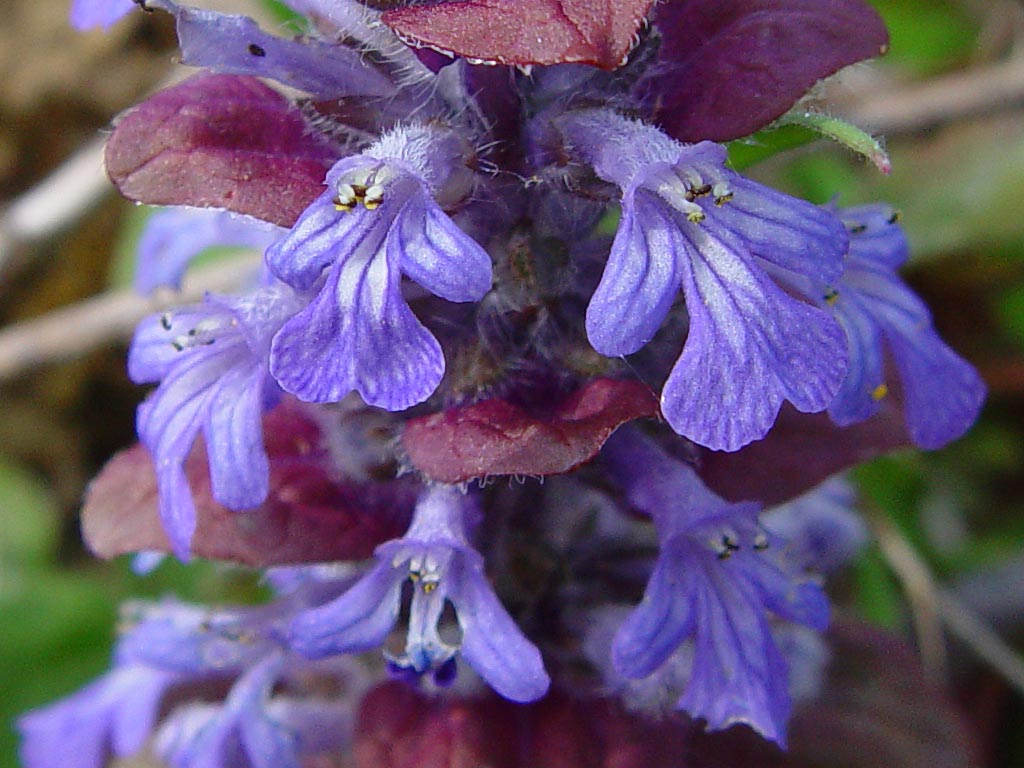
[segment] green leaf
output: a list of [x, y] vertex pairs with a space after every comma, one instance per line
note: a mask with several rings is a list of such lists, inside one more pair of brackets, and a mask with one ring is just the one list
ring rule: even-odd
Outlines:
[[891, 575], [882, 555], [876, 547], [871, 547], [864, 552], [854, 565], [854, 574], [856, 586], [856, 608], [860, 615], [867, 621], [889, 629], [896, 629], [900, 624], [902, 617], [902, 599], [900, 589]]
[[58, 509], [56, 499], [37, 477], [19, 467], [0, 460], [0, 595], [5, 593], [5, 582], [16, 576], [10, 571], [17, 568], [44, 563], [51, 557], [55, 549], [59, 528]]
[[[71, 693], [104, 671], [108, 664], [116, 610], [116, 597], [107, 585], [90, 573], [54, 573], [38, 572], [26, 581], [23, 588], [0, 598], [0, 667], [3, 671], [3, 695], [0, 699], [0, 756], [15, 755], [18, 736], [12, 726], [18, 716], [31, 708], [41, 706]], [[0, 759], [0, 766], [16, 766], [15, 761]]]
[[795, 125], [777, 125], [759, 131], [748, 137], [729, 142], [727, 146], [729, 164], [735, 171], [741, 171], [785, 151], [805, 145], [820, 138], [816, 132], [806, 127]]
[[1017, 286], [1008, 290], [998, 301], [997, 308], [1001, 324], [1009, 337], [1020, 346], [1024, 348], [1024, 287]]

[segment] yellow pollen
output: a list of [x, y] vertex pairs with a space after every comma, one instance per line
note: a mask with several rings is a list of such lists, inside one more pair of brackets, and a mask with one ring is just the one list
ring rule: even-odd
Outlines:
[[871, 393], [871, 397], [876, 401], [880, 401], [885, 398], [888, 394], [888, 389], [887, 385], [883, 383], [874, 388]]
[[834, 306], [837, 302], [839, 298], [839, 294], [837, 290], [831, 289], [825, 294], [824, 299], [826, 303], [830, 306]]
[[428, 595], [435, 591], [438, 585], [437, 582], [431, 581], [425, 581], [422, 586], [423, 592]]
[[704, 221], [706, 217], [702, 211], [695, 211], [687, 213], [687, 219], [692, 223], [698, 224]]

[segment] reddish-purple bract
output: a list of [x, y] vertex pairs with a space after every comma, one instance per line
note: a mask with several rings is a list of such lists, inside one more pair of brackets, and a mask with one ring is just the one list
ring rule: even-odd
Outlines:
[[612, 433], [623, 424], [637, 418], [654, 416], [659, 412], [656, 396], [648, 387], [637, 382], [606, 379], [598, 379], [583, 387], [549, 413], [530, 413], [501, 399], [491, 399], [410, 421], [403, 432], [402, 445], [414, 467], [433, 481], [457, 483], [493, 475], [523, 475], [542, 476], [567, 472], [592, 458]]
[[130, 199], [150, 204], [224, 208], [290, 227], [301, 213], [322, 191], [326, 172], [342, 152], [314, 133], [287, 99], [253, 77], [227, 75], [199, 75], [160, 92], [120, 116], [106, 146], [106, 172], [122, 194]]
[[[265, 443], [270, 463], [270, 492], [267, 501], [253, 510], [234, 512], [219, 505], [212, 497], [206, 453], [200, 440], [185, 465], [195, 502], [198, 525], [191, 545], [195, 556], [261, 566], [368, 558], [379, 543], [400, 536], [407, 526], [417, 494], [417, 484], [408, 481], [350, 483], [336, 478], [317, 427], [288, 406], [280, 406], [264, 418]], [[158, 514], [156, 480], [151, 457], [143, 446], [137, 445], [116, 455], [93, 481], [86, 494], [82, 517], [83, 538], [97, 555], [106, 558], [139, 551], [171, 551]]]
[[821, 79], [850, 64], [882, 54], [888, 46], [888, 35], [881, 17], [863, 0], [670, 0], [657, 6], [653, 22], [662, 37], [657, 66], [640, 84], [654, 121], [674, 138], [688, 143], [702, 140], [727, 141], [750, 134], [782, 115]]
[[699, 468], [700, 474], [711, 489], [728, 500], [757, 500], [768, 506], [785, 502], [802, 494], [838, 472], [894, 450], [912, 446], [905, 427], [902, 408], [895, 398], [890, 398], [876, 415], [866, 421], [846, 427], [836, 426], [826, 413], [803, 414], [788, 406], [783, 407], [774, 426], [765, 438], [733, 453], [707, 451]]
[[457, 0], [440, 4], [414, 5], [386, 11], [381, 18], [390, 28], [414, 44], [429, 46], [481, 61], [522, 66], [567, 63], [584, 63], [611, 70], [622, 64], [636, 40], [642, 22], [654, 0]]

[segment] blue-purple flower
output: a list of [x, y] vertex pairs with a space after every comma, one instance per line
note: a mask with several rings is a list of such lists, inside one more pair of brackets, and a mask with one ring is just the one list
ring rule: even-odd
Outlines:
[[298, 746], [294, 733], [269, 716], [266, 708], [271, 692], [284, 664], [284, 655], [272, 653], [249, 669], [236, 681], [222, 706], [192, 705], [181, 710], [161, 728], [156, 745], [158, 754], [176, 768], [233, 768], [238, 765], [254, 768], [299, 768]]
[[395, 85], [385, 72], [374, 66], [359, 50], [346, 46], [339, 46], [310, 35], [292, 41], [264, 32], [253, 18], [182, 5], [172, 0], [146, 0], [145, 7], [162, 9], [175, 16], [182, 63], [206, 68], [217, 73], [251, 75], [269, 78], [323, 100], [355, 96], [388, 97], [395, 93]]
[[178, 679], [174, 673], [140, 664], [129, 664], [117, 667], [71, 696], [25, 715], [17, 723], [22, 736], [21, 759], [26, 768], [104, 768], [109, 755], [128, 757], [143, 747], [158, 717], [160, 701], [165, 691]]
[[96, 27], [110, 27], [137, 6], [133, 0], [72, 0], [70, 15], [71, 24], [77, 29], [84, 30]]
[[446, 366], [441, 346], [410, 310], [402, 291], [402, 274], [432, 293], [453, 302], [479, 300], [491, 287], [491, 262], [488, 253], [446, 215], [441, 207], [461, 201], [471, 190], [473, 177], [466, 165], [470, 148], [457, 132], [435, 125], [414, 125], [389, 132], [363, 153], [339, 161], [326, 176], [327, 190], [304, 212], [288, 236], [271, 247], [267, 254], [269, 267], [279, 278], [301, 290], [318, 289], [317, 296], [306, 309], [286, 323], [273, 341], [271, 370], [282, 387], [305, 401], [336, 402], [355, 389], [368, 404], [396, 412], [429, 398], [440, 382]]
[[200, 431], [205, 439], [214, 498], [229, 509], [244, 510], [262, 503], [268, 491], [268, 466], [262, 438], [261, 416], [278, 392], [269, 377], [268, 362], [271, 339], [283, 322], [303, 305], [300, 298], [288, 287], [277, 283], [241, 297], [208, 296], [203, 304], [149, 317], [138, 326], [129, 354], [129, 374], [136, 383], [160, 382], [158, 389], [138, 408], [137, 425], [140, 439], [152, 454], [156, 470], [161, 518], [177, 555], [185, 559], [195, 527], [195, 507], [183, 466]]
[[136, 263], [135, 288], [141, 293], [148, 294], [162, 287], [179, 288], [186, 270], [193, 260], [206, 250], [215, 247], [241, 247], [255, 249], [262, 253], [269, 245], [284, 234], [286, 230], [258, 219], [224, 210], [183, 207], [169, 207], [155, 211], [147, 221], [139, 240]]
[[846, 356], [841, 329], [827, 314], [788, 295], [769, 278], [760, 260], [806, 275], [830, 280], [840, 275], [848, 238], [840, 222], [827, 211], [763, 187], [724, 168], [725, 149], [709, 142], [683, 146], [654, 128], [601, 109], [566, 113], [555, 121], [573, 157], [622, 189], [622, 216], [601, 281], [591, 300], [586, 317], [587, 334], [596, 351], [609, 356], [632, 354], [651, 340], [683, 288], [690, 329], [683, 351], [662, 389], [662, 412], [676, 432], [713, 449], [734, 450], [763, 436], [771, 426], [784, 399], [806, 413], [824, 410], [832, 400], [845, 372]]
[[627, 678], [644, 678], [658, 671], [684, 643], [692, 643], [692, 673], [677, 706], [715, 730], [742, 722], [782, 745], [791, 706], [786, 662], [773, 637], [771, 616], [824, 630], [828, 620], [828, 603], [821, 589], [770, 552], [773, 537], [758, 524], [758, 505], [750, 503], [729, 504], [709, 491], [689, 466], [673, 459], [635, 431], [621, 430], [606, 444], [605, 453], [612, 474], [623, 485], [629, 504], [651, 516], [661, 548], [642, 600], [620, 627], [612, 646], [612, 660], [618, 672]]
[[[480, 513], [473, 499], [446, 485], [428, 489], [418, 502], [410, 528], [404, 537], [383, 544], [376, 550], [376, 563], [361, 580], [333, 602], [299, 615], [290, 626], [289, 643], [297, 651], [312, 657], [361, 652], [381, 646], [399, 618], [403, 584], [412, 581], [412, 595], [404, 653], [388, 657], [392, 671], [404, 678], [432, 673], [437, 684], [448, 684], [454, 676], [455, 655], [459, 654], [496, 692], [509, 699], [522, 702], [535, 700], [546, 692], [550, 683], [539, 650], [524, 636], [497, 598], [485, 577], [483, 558], [469, 545], [468, 534]], [[455, 644], [443, 640], [438, 627], [447, 601], [455, 608], [462, 639]]]
[[856, 494], [849, 482], [840, 476], [830, 479], [795, 499], [765, 511], [761, 518], [762, 525], [784, 544], [776, 549], [791, 565], [819, 573], [830, 573], [852, 560], [869, 539], [865, 522], [855, 510]]
[[819, 284], [802, 288], [819, 303], [832, 311], [846, 333], [849, 359], [848, 373], [828, 413], [842, 427], [874, 416], [893, 384], [890, 375], [893, 364], [898, 374], [908, 431], [914, 443], [924, 448], [938, 448], [961, 436], [974, 423], [985, 397], [985, 385], [973, 367], [957, 355], [935, 332], [928, 308], [900, 278], [897, 270], [907, 261], [908, 246], [893, 209], [885, 205], [869, 205], [837, 211], [851, 233], [845, 273], [830, 287]]

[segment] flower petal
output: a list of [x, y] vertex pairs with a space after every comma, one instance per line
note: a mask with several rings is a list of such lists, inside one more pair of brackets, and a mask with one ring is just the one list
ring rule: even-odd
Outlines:
[[208, 393], [223, 371], [217, 366], [208, 364], [200, 357], [194, 357], [176, 367], [164, 380], [160, 388], [138, 407], [137, 428], [141, 440], [153, 456], [158, 482], [160, 515], [176, 554], [183, 559], [187, 558], [190, 540], [195, 528], [195, 508], [183, 466], [208, 411]]
[[349, 96], [386, 96], [394, 93], [394, 86], [384, 74], [372, 66], [364, 55], [356, 49], [311, 39], [285, 40], [262, 31], [254, 20], [246, 16], [227, 14], [180, 5], [170, 0], [148, 0], [148, 6], [163, 9], [175, 16], [183, 63], [206, 68], [218, 73], [256, 76], [269, 78], [322, 99], [333, 99]]
[[907, 426], [914, 444], [927, 449], [938, 449], [963, 435], [975, 422], [986, 395], [986, 387], [976, 370], [959, 356], [931, 329], [920, 330], [912, 335], [904, 335], [886, 327], [886, 334], [892, 346], [894, 358], [902, 380]]
[[693, 593], [694, 585], [692, 575], [685, 569], [680, 569], [668, 558], [659, 558], [648, 582], [643, 599], [622, 624], [617, 633], [612, 646], [612, 660], [617, 671], [627, 677], [640, 679], [654, 672], [694, 630], [697, 606]]
[[462, 560], [458, 573], [452, 573], [454, 583], [448, 595], [455, 607], [462, 631], [461, 654], [477, 673], [499, 694], [513, 701], [524, 702], [536, 700], [546, 693], [551, 681], [545, 670], [540, 652], [523, 634], [496, 596], [488, 583], [479, 563], [469, 563]]
[[835, 315], [847, 337], [848, 369], [842, 385], [828, 410], [830, 416], [837, 425], [846, 426], [865, 420], [878, 412], [882, 400], [878, 396], [885, 381], [881, 331], [862, 297], [855, 291], [844, 291], [841, 287], [835, 297]]
[[731, 200], [709, 212], [709, 217], [735, 234], [747, 247], [751, 254], [781, 267], [822, 282], [829, 282], [838, 278], [843, 270], [843, 258], [848, 248], [848, 235], [843, 223], [830, 211], [776, 191], [734, 173], [728, 173], [728, 183], [733, 196]]
[[362, 253], [348, 257], [333, 269], [316, 299], [301, 313], [286, 323], [272, 342], [271, 371], [283, 388], [301, 399], [314, 402], [337, 402], [353, 390], [358, 391], [366, 403], [393, 411], [402, 410], [426, 399], [438, 387], [446, 365], [439, 343], [411, 312], [401, 294], [399, 270], [380, 251], [367, 256]]
[[632, 353], [644, 346], [656, 333], [677, 295], [679, 282], [676, 265], [686, 254], [687, 244], [672, 214], [646, 191], [637, 191], [630, 200], [628, 196], [623, 202], [622, 218], [600, 283], [589, 304], [586, 317], [587, 334], [593, 347], [602, 354], [612, 356]]
[[299, 613], [291, 623], [288, 630], [288, 642], [293, 649], [306, 656], [314, 658], [343, 653], [356, 653], [372, 649], [381, 645], [397, 620], [405, 572], [396, 570], [388, 560], [377, 563], [370, 571], [338, 598], [323, 606]]
[[742, 247], [725, 232], [714, 232], [702, 227], [691, 258], [682, 260], [684, 290], [690, 315], [690, 331], [683, 351], [662, 391], [662, 412], [676, 432], [712, 449], [733, 451], [765, 435], [774, 421], [783, 400], [788, 398], [799, 411], [812, 412], [826, 409], [842, 382], [846, 367], [845, 339], [837, 323], [825, 313], [787, 295], [744, 257]]
[[961, 436], [975, 421], [985, 398], [986, 390], [984, 383], [973, 367], [957, 355], [934, 331], [929, 310], [889, 266], [865, 261], [853, 262], [843, 282], [856, 291], [889, 343], [901, 380], [907, 426], [913, 443], [928, 449], [938, 448]]
[[462, 230], [425, 194], [414, 194], [399, 214], [388, 236], [387, 246], [389, 262], [399, 265], [405, 275], [432, 293], [450, 301], [461, 302], [478, 300], [490, 289], [492, 281], [492, 266], [490, 257], [480, 245]]
[[70, 22], [77, 30], [85, 30], [99, 26], [108, 28], [135, 8], [134, 0], [73, 0], [70, 12]]
[[706, 719], [709, 729], [721, 730], [735, 723], [746, 723], [767, 738], [783, 746], [791, 704], [788, 692], [788, 673], [785, 660], [774, 642], [758, 596], [751, 583], [729, 578], [720, 573], [721, 565], [705, 554], [703, 563], [687, 562], [687, 566], [696, 573], [692, 576], [697, 592], [693, 597], [698, 615], [691, 679], [678, 705], [693, 717]]
[[108, 747], [117, 757], [128, 757], [141, 749], [158, 714], [158, 706], [163, 693], [176, 679], [175, 675], [141, 665], [126, 665], [114, 669], [81, 690], [57, 702], [23, 715], [16, 724], [22, 736], [21, 759], [26, 768], [101, 768], [106, 762]]
[[366, 239], [377, 234], [373, 231], [377, 223], [371, 213], [362, 208], [347, 215], [338, 211], [333, 204], [334, 192], [326, 192], [305, 209], [288, 235], [271, 246], [266, 253], [267, 266], [279, 279], [301, 290], [311, 289], [327, 266], [363, 247]]
[[890, 270], [895, 270], [904, 265], [909, 257], [909, 244], [903, 231], [897, 224], [899, 213], [890, 205], [876, 203], [840, 209], [836, 212], [851, 233], [851, 255], [855, 261], [886, 267]]
[[204, 431], [213, 495], [217, 501], [230, 509], [241, 510], [252, 508], [266, 499], [269, 486], [269, 465], [263, 442], [262, 417], [264, 406], [264, 384], [268, 376], [261, 363], [257, 363], [248, 367], [237, 367], [223, 374], [210, 398], [209, 415], [204, 424]]
[[137, 384], [157, 382], [166, 377], [182, 357], [182, 349], [174, 343], [179, 339], [187, 336], [188, 332], [209, 316], [208, 310], [198, 307], [186, 307], [175, 311], [151, 315], [142, 320], [137, 327], [130, 346], [128, 358], [128, 375]]

